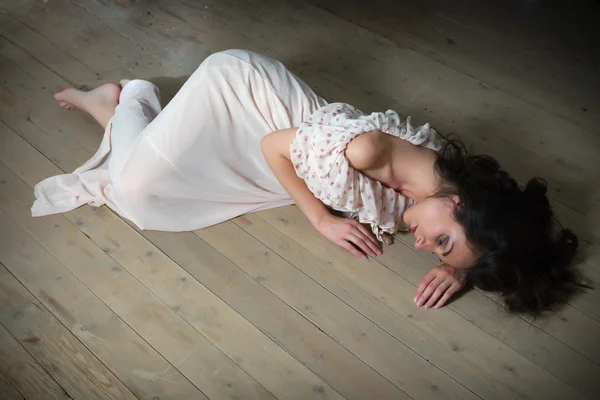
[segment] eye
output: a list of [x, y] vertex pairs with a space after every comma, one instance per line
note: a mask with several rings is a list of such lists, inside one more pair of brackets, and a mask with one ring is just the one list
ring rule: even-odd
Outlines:
[[438, 240], [438, 246], [441, 247], [442, 247], [448, 243], [449, 237], [447, 236], [441, 236]]

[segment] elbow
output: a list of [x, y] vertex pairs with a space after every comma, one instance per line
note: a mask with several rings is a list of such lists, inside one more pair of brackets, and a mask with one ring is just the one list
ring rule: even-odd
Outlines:
[[274, 159], [278, 156], [278, 152], [276, 147], [276, 143], [274, 134], [275, 132], [268, 134], [262, 138], [260, 143], [261, 151], [263, 157], [270, 166]]
[[290, 146], [296, 134], [296, 128], [286, 129], [272, 132], [264, 136], [261, 140], [261, 151], [266, 161], [281, 157], [290, 160]]
[[271, 144], [272, 138], [273, 133], [271, 133], [266, 135], [261, 139], [260, 146], [263, 157], [267, 158], [270, 153]]

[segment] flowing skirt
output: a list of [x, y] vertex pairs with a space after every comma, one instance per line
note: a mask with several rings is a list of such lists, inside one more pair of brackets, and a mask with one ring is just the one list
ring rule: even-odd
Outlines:
[[293, 204], [292, 200], [280, 184], [264, 159], [260, 147], [261, 138], [273, 131], [296, 127], [318, 109], [327, 103], [279, 62], [265, 56], [243, 50], [230, 50], [210, 55], [196, 70], [168, 105], [161, 111], [158, 89], [148, 81], [132, 80], [122, 90], [117, 108], [105, 131], [99, 150], [91, 159], [72, 173], [48, 178], [35, 187], [36, 200], [31, 213], [36, 216], [65, 212], [86, 204], [97, 206], [106, 205], [141, 229], [171, 231], [188, 231], [216, 224], [247, 213]]

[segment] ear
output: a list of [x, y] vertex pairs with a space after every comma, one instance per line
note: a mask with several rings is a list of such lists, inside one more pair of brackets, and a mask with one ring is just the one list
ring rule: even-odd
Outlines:
[[461, 201], [460, 197], [457, 195], [453, 195], [450, 197], [456, 206], [460, 205]]

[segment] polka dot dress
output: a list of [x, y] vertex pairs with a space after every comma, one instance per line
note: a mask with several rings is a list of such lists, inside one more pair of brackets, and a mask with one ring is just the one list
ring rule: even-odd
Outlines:
[[416, 128], [411, 127], [410, 117], [403, 120], [395, 111], [377, 112], [367, 115], [346, 103], [331, 103], [319, 109], [300, 125], [295, 139], [290, 146], [291, 158], [298, 176], [304, 179], [311, 192], [326, 205], [338, 211], [348, 212], [362, 223], [370, 224], [374, 234], [381, 241], [384, 233], [391, 234], [407, 228], [402, 220], [402, 215], [406, 208], [412, 205], [412, 200], [390, 188], [384, 186], [379, 182], [371, 179], [351, 167], [345, 155], [345, 151], [349, 142], [360, 134], [377, 130], [425, 147], [438, 151], [441, 146], [441, 141], [436, 131], [427, 124]]

